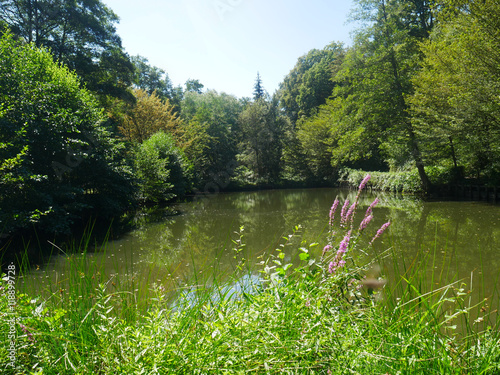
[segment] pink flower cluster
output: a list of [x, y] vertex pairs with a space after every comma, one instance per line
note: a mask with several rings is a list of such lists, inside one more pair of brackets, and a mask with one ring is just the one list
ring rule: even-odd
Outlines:
[[371, 175], [369, 174], [367, 174], [360, 184], [358, 190], [358, 192], [361, 192], [365, 187], [367, 183], [371, 178]]
[[349, 202], [350, 204], [349, 199], [346, 199], [343, 206], [341, 210], [341, 218], [340, 223], [341, 221], [341, 226], [345, 226], [345, 225], [347, 222], [347, 217]]
[[[353, 230], [353, 223], [360, 196], [362, 191], [366, 186], [371, 177], [368, 173], [360, 184], [355, 200], [351, 203], [348, 198], [345, 201], [340, 212], [340, 226], [349, 230], [339, 245], [337, 252], [329, 264], [328, 271], [331, 275], [335, 273], [346, 265], [345, 255], [349, 247]], [[363, 230], [365, 230], [369, 224], [373, 219], [373, 209], [379, 202], [378, 198], [376, 198], [367, 209], [364, 217], [359, 226], [357, 236], [359, 236]], [[329, 217], [329, 222], [330, 226], [333, 226], [336, 211], [339, 205], [339, 200], [336, 198], [330, 210]], [[380, 237], [391, 223], [387, 222], [380, 228], [370, 242], [368, 246], [372, 245], [375, 240]], [[333, 247], [331, 244], [327, 244], [323, 249], [322, 258], [329, 252], [333, 251]], [[334, 234], [332, 231], [331, 238], [333, 238]]]
[[340, 244], [336, 256], [333, 260], [329, 265], [329, 267], [328, 272], [331, 274], [335, 273], [338, 269], [344, 267], [346, 263], [344, 259], [344, 256], [348, 248], [350, 239], [351, 237], [351, 231], [349, 231], [344, 238]]
[[376, 205], [377, 205], [379, 201], [377, 197], [368, 208], [366, 211], [364, 218], [360, 224], [359, 229], [360, 232], [364, 230], [371, 221], [373, 218], [373, 213], [372, 215], [373, 209]]
[[331, 227], [333, 225], [334, 217], [336, 211], [339, 204], [339, 202], [338, 198], [336, 198], [330, 210], [329, 216], [330, 220], [329, 223]]
[[378, 230], [376, 234], [372, 239], [370, 242], [370, 245], [378, 238], [383, 234], [386, 229], [390, 226], [391, 222], [386, 222], [388, 223], [383, 224], [379, 230]]

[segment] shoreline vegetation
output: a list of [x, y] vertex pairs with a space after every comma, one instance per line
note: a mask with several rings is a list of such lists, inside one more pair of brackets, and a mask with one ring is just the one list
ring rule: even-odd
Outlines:
[[204, 86], [197, 78], [175, 87], [164, 69], [151, 65], [145, 56], [128, 56], [115, 27], [120, 17], [99, 0], [77, 0], [70, 4], [41, 0], [20, 5], [16, 0], [5, 0], [0, 8], [0, 237], [0, 248], [11, 237], [35, 230], [41, 237], [70, 236], [94, 217], [107, 222], [124, 216], [142, 206], [149, 206], [234, 189], [336, 186], [340, 182], [356, 187], [366, 171], [374, 171], [371, 188], [432, 196], [450, 193], [449, 186], [460, 185], [466, 197], [497, 196], [500, 183], [499, 90], [499, 55], [490, 52], [499, 50], [499, 3], [492, 1], [440, 0], [436, 3], [422, 0], [354, 0], [351, 15], [358, 25], [351, 47], [334, 41], [319, 49], [313, 49], [301, 56], [273, 93], [266, 92], [264, 79], [258, 72], [249, 96], [240, 98]]
[[[500, 321], [495, 304], [499, 296], [481, 296], [476, 303], [470, 298], [472, 286], [464, 280], [456, 280], [445, 285], [436, 285], [442, 271], [435, 268], [434, 256], [426, 252], [402, 263], [393, 262], [395, 280], [387, 280], [383, 274], [370, 272], [374, 264], [383, 265], [385, 259], [396, 259], [394, 248], [366, 262], [362, 256], [363, 250], [390, 229], [389, 222], [378, 228], [371, 228], [376, 198], [363, 214], [357, 213], [359, 196], [369, 180], [367, 175], [361, 183], [354, 202], [335, 200], [328, 216], [328, 238], [325, 244], [308, 244], [301, 241], [299, 228], [284, 238], [278, 248], [255, 264], [247, 264], [243, 227], [233, 241], [235, 264], [233, 274], [221, 276], [196, 274], [188, 288], [163, 280], [150, 285], [126, 275], [108, 275], [89, 257], [82, 256], [71, 267], [66, 285], [42, 291], [35, 297], [17, 289], [15, 306], [10, 305], [9, 292], [16, 279], [3, 274], [0, 298], [1, 313], [0, 334], [6, 337], [13, 329], [14, 351], [9, 351], [9, 340], [1, 341], [0, 354], [4, 374], [128, 374], [135, 373], [218, 374], [241, 373], [336, 374], [358, 373], [363, 374], [498, 374], [500, 370]], [[299, 259], [289, 263], [287, 254], [292, 246], [299, 246]], [[322, 248], [321, 257], [311, 257], [312, 250]], [[79, 251], [85, 253], [88, 243], [82, 243]], [[138, 293], [148, 293], [147, 298], [141, 298]], [[431, 281], [427, 274], [432, 269]]]
[[[419, 374], [500, 374], [498, 293], [471, 298], [480, 288], [461, 279], [438, 285], [444, 271], [436, 268], [436, 256], [425, 251], [414, 259], [399, 259], [396, 248], [367, 261], [360, 254], [391, 225], [371, 229], [373, 203], [358, 225], [353, 224], [360, 192], [367, 188], [433, 196], [456, 184], [470, 185], [469, 197], [483, 194], [477, 186], [486, 187], [485, 196], [500, 183], [499, 82], [500, 51], [499, 1], [440, 0], [436, 2], [417, 0], [355, 0], [351, 19], [359, 24], [351, 47], [335, 42], [301, 56], [273, 94], [268, 93], [258, 72], [251, 97], [240, 98], [207, 88], [196, 78], [174, 87], [167, 73], [141, 56], [128, 56], [115, 27], [120, 17], [99, 0], [4, 2], [0, 8], [0, 254], [3, 274], [0, 286], [0, 338], [1, 371], [14, 374], [204, 373]], [[136, 210], [233, 190], [293, 187], [331, 187], [344, 183], [359, 190], [354, 202], [335, 202], [330, 213], [328, 244], [302, 243], [299, 228], [256, 265], [246, 261], [243, 228], [234, 243], [235, 259], [234, 273], [218, 276], [193, 270], [193, 280], [161, 280], [152, 286], [153, 271], [143, 280], [128, 274], [108, 275], [92, 256], [93, 250], [105, 252], [112, 229], [100, 242], [91, 230], [131, 216]], [[30, 295], [23, 290], [23, 276], [39, 257], [46, 259], [56, 252], [67, 255], [69, 269], [63, 283]], [[387, 261], [395, 278], [370, 273], [370, 266]], [[291, 263], [286, 254], [292, 249], [300, 255]], [[49, 256], [41, 247], [50, 243]]]

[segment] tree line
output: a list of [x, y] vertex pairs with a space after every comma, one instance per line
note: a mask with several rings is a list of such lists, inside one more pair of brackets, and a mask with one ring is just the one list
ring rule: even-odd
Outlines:
[[99, 0], [1, 0], [0, 5], [1, 38], [0, 47], [0, 233], [5, 237], [33, 226], [47, 233], [69, 233], [75, 225], [91, 216], [116, 217], [140, 204], [160, 203], [198, 192], [210, 192], [211, 186], [236, 189], [251, 186], [315, 186], [335, 184], [343, 168], [385, 171], [417, 171], [424, 191], [436, 184], [433, 175], [440, 174], [440, 183], [469, 179], [491, 184], [500, 183], [500, 89], [500, 3], [495, 0], [355, 0], [351, 18], [360, 24], [351, 47], [333, 42], [321, 49], [313, 49], [299, 59], [275, 93], [269, 95], [258, 73], [252, 97], [240, 98], [208, 89], [195, 78], [175, 87], [164, 70], [151, 65], [145, 56], [128, 56], [114, 27], [119, 17]]

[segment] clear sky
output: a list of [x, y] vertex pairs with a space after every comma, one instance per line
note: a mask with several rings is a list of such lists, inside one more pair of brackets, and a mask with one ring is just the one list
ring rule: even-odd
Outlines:
[[123, 0], [101, 0], [121, 18], [117, 28], [125, 50], [131, 55], [140, 55], [147, 58], [151, 64], [166, 71], [175, 86], [184, 84], [187, 79], [197, 79], [207, 88], [242, 97], [251, 97], [256, 77], [259, 71], [265, 89], [271, 94], [278, 88], [279, 84], [294, 66], [298, 58], [314, 48], [320, 49], [333, 41], [351, 44], [350, 31], [355, 27], [345, 22], [352, 5], [352, 0], [143, 0], [139, 1]]

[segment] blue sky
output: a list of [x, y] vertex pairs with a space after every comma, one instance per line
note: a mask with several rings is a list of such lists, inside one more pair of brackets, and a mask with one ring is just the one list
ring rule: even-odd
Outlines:
[[277, 89], [279, 84], [294, 66], [298, 58], [314, 48], [321, 48], [333, 41], [343, 42], [347, 45], [351, 44], [350, 32], [354, 26], [345, 22], [353, 4], [351, 0], [145, 0], [138, 1], [123, 0], [101, 0], [121, 18], [116, 28], [129, 55], [140, 55], [146, 57], [151, 64], [165, 70], [175, 85], [183, 84], [188, 79], [198, 79], [208, 88], [242, 97], [251, 97], [257, 73], [260, 73], [264, 87], [271, 94]]

